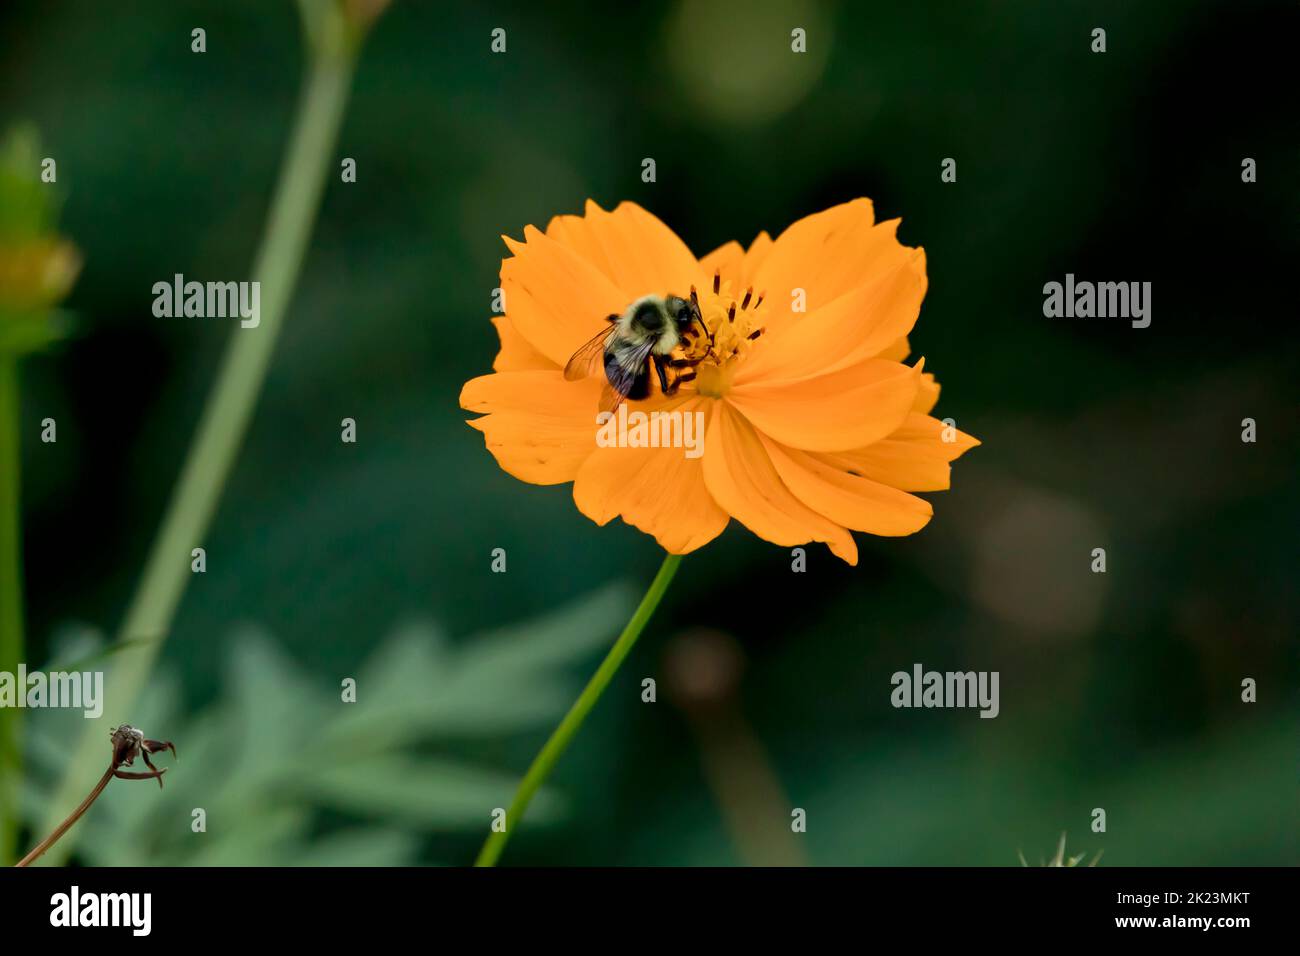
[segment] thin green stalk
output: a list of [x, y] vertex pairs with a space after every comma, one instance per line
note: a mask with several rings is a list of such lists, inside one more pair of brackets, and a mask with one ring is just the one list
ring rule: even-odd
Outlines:
[[[23, 589], [20, 484], [20, 398], [17, 357], [9, 354], [0, 354], [0, 672], [16, 673], [24, 652], [23, 621]], [[11, 860], [15, 854], [19, 816], [19, 783], [22, 768], [21, 729], [21, 710], [15, 707], [0, 708], [0, 864]]]
[[[259, 326], [234, 329], [224, 358], [118, 639], [138, 642], [122, 652], [106, 681], [105, 698], [122, 720], [129, 716], [168, 634], [190, 574], [191, 549], [202, 544], [257, 401], [315, 221], [327, 173], [333, 166], [335, 145], [348, 94], [360, 37], [337, 4], [303, 4], [311, 57], [288, 150], [282, 166], [252, 278], [261, 283], [261, 314]], [[103, 731], [96, 723], [85, 730], [51, 803], [44, 830], [58, 823], [57, 810], [76, 799], [79, 780], [84, 780], [102, 757]], [[75, 832], [47, 853], [44, 863], [63, 862], [74, 845]]]
[[666, 591], [681, 561], [681, 555], [668, 554], [636, 611], [582, 692], [529, 767], [507, 811], [504, 829], [492, 832], [485, 842], [475, 862], [475, 866], [494, 866], [502, 854], [512, 831], [521, 821], [531, 800], [547, 778], [635, 644]]

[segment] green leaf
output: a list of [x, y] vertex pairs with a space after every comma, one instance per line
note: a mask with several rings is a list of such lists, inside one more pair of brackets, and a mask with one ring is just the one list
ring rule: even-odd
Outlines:
[[[103, 713], [106, 766], [109, 728], [128, 721], [151, 736], [175, 741], [180, 760], [162, 753], [158, 765], [168, 767], [162, 790], [152, 781], [113, 781], [80, 824], [82, 860], [98, 865], [390, 865], [414, 862], [430, 834], [487, 832], [495, 808], [508, 806], [518, 782], [517, 773], [468, 762], [446, 747], [449, 737], [473, 740], [478, 754], [486, 741], [546, 727], [557, 720], [576, 695], [579, 664], [613, 639], [634, 606], [629, 589], [613, 585], [541, 618], [453, 644], [428, 621], [399, 626], [357, 670], [358, 701], [341, 700], [341, 674], [317, 674], [290, 657], [259, 627], [240, 627], [226, 641], [221, 696], [195, 714], [187, 714], [179, 682], [165, 671], [155, 677], [135, 714]], [[26, 819], [41, 820], [65, 755], [85, 726], [80, 711], [34, 710], [26, 738], [30, 770], [23, 794]], [[564, 818], [565, 803], [557, 793], [544, 789], [529, 810], [530, 825], [554, 824]], [[114, 665], [113, 647], [79, 641], [67, 656]], [[206, 812], [207, 832], [192, 832], [193, 809]]]
[[[326, 766], [295, 784], [319, 803], [357, 815], [394, 820], [426, 830], [458, 830], [489, 827], [492, 809], [507, 806], [519, 782], [515, 775], [477, 769], [463, 764], [425, 758], [377, 757], [361, 762]], [[529, 824], [543, 824], [556, 821], [563, 805], [554, 793], [541, 792], [530, 809]]]

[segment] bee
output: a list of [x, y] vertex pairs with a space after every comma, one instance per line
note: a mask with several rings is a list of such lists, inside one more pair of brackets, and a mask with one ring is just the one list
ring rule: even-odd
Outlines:
[[602, 411], [614, 412], [625, 399], [640, 400], [649, 396], [651, 388], [651, 368], [656, 373], [663, 395], [673, 395], [682, 383], [696, 377], [693, 368], [701, 359], [670, 357], [673, 351], [686, 341], [697, 325], [713, 340], [701, 316], [697, 295], [692, 288], [690, 300], [674, 295], [647, 295], [636, 300], [621, 314], [610, 314], [606, 320], [610, 324], [575, 352], [563, 370], [566, 380], [579, 380], [602, 370], [607, 380], [601, 396], [600, 407]]

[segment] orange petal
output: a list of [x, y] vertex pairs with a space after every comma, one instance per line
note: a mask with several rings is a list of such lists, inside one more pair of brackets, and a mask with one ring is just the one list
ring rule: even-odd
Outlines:
[[857, 547], [848, 531], [802, 504], [782, 482], [758, 434], [750, 424], [725, 401], [716, 401], [706, 438], [703, 471], [708, 491], [722, 508], [760, 537], [783, 546], [792, 546], [814, 541], [826, 542], [833, 552], [850, 564], [857, 563]]
[[904, 336], [883, 351], [876, 357], [892, 361], [902, 362], [911, 354], [911, 347], [908, 338]]
[[589, 199], [583, 216], [556, 217], [548, 227], [548, 232], [586, 258], [623, 292], [624, 303], [618, 311], [635, 299], [648, 294], [686, 294], [692, 284], [699, 284], [703, 274], [695, 257], [675, 233], [660, 220], [637, 204], [625, 201], [608, 213]]
[[525, 229], [525, 244], [504, 237], [513, 255], [502, 263], [501, 280], [507, 315], [515, 328], [533, 348], [558, 366], [563, 366], [579, 347], [599, 332], [609, 314], [621, 312], [628, 304], [627, 296], [590, 262], [573, 250], [530, 226]]
[[636, 297], [632, 291], [623, 287], [616, 264], [610, 261], [604, 245], [596, 236], [598, 226], [593, 219], [582, 215], [556, 215], [547, 225], [545, 233], [548, 237], [571, 249], [596, 268], [612, 283], [619, 288], [629, 303]]
[[800, 219], [778, 237], [756, 272], [755, 285], [765, 291], [776, 316], [791, 316], [792, 290], [803, 289], [806, 294], [806, 311], [810, 313], [865, 283], [890, 266], [892, 259], [911, 250], [900, 245], [896, 238], [897, 220], [876, 225], [870, 200], [858, 199]]
[[918, 389], [915, 402], [912, 411], [928, 414], [934, 407], [938, 400], [940, 392], [940, 386], [933, 374], [929, 373], [923, 373]]
[[[777, 237], [759, 271], [762, 281], [767, 283], [770, 295], [789, 294], [791, 287], [809, 288], [814, 279], [821, 275], [824, 257], [836, 247], [844, 245], [844, 238], [868, 234], [874, 225], [874, 211], [870, 199], [857, 199], [807, 216], [793, 223]], [[828, 302], [846, 289], [842, 289], [824, 300]]]
[[928, 523], [934, 513], [929, 502], [897, 489], [857, 475], [835, 465], [829, 456], [815, 455], [785, 447], [765, 437], [763, 443], [782, 482], [804, 504], [830, 520], [847, 528], [883, 536], [900, 536], [915, 533]]
[[[709, 494], [705, 484], [701, 457], [687, 458], [687, 449], [674, 447], [648, 448], [607, 447], [598, 449], [580, 468], [574, 486], [574, 500], [581, 512], [601, 526], [620, 514], [625, 522], [649, 534], [669, 553], [685, 555], [719, 536], [730, 519]], [[671, 411], [693, 416], [698, 412], [706, 420], [711, 399], [694, 398], [673, 403]]]
[[978, 440], [927, 415], [914, 412], [909, 414], [900, 428], [883, 440], [861, 449], [818, 456], [829, 464], [846, 471], [854, 471], [868, 479], [905, 491], [945, 491], [950, 485], [950, 463], [971, 448], [981, 444]]
[[500, 372], [531, 370], [553, 370], [558, 368], [557, 364], [552, 362], [531, 346], [528, 342], [514, 327], [511, 321], [505, 316], [494, 316], [492, 322], [500, 339], [500, 349], [492, 366], [495, 371]]
[[596, 451], [597, 414], [601, 384], [595, 377], [575, 382], [565, 381], [560, 370], [495, 373], [470, 380], [462, 389], [460, 407], [487, 415], [467, 422], [485, 435], [485, 445], [504, 470], [522, 481], [545, 485], [574, 480], [582, 463]]
[[765, 294], [766, 290], [757, 284], [759, 270], [770, 254], [774, 244], [773, 240], [766, 231], [761, 231], [745, 253], [742, 276], [742, 282], [745, 287], [755, 285], [757, 292]]
[[739, 242], [732, 240], [701, 258], [700, 263], [701, 269], [709, 278], [717, 272], [723, 281], [730, 281], [733, 289], [741, 287], [743, 279], [745, 251]]
[[[730, 241], [702, 258], [699, 266], [709, 282], [716, 271], [724, 282], [729, 281], [734, 293], [755, 286], [757, 269], [772, 248], [772, 240], [766, 232], [760, 232], [747, 252], [738, 242]], [[755, 291], [761, 294], [764, 289], [755, 287]]]
[[920, 377], [920, 365], [911, 367], [898, 363], [872, 358], [832, 373], [803, 379], [735, 383], [726, 397], [758, 429], [786, 445], [808, 451], [834, 451], [860, 448], [886, 437], [901, 424], [914, 403]]
[[864, 283], [794, 321], [782, 321], [769, 325], [768, 334], [756, 343], [744, 366], [737, 372], [736, 382], [766, 377], [797, 378], [836, 370], [885, 352], [910, 332], [916, 321], [927, 286], [924, 251], [895, 246], [896, 252]]

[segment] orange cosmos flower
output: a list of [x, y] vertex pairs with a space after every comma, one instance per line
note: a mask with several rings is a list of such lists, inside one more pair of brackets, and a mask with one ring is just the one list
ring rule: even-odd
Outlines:
[[[666, 225], [635, 203], [625, 202], [609, 213], [589, 201], [583, 216], [555, 216], [544, 232], [528, 226], [522, 243], [503, 236], [511, 254], [500, 268], [506, 313], [493, 320], [502, 343], [491, 374], [468, 381], [459, 397], [462, 408], [484, 415], [471, 421], [504, 471], [534, 485], [573, 482], [577, 508], [601, 526], [619, 515], [675, 555], [693, 551], [719, 535], [732, 517], [773, 544], [792, 546], [819, 540], [851, 565], [858, 560], [852, 530], [891, 536], [913, 534], [931, 520], [932, 505], [910, 493], [948, 488], [951, 461], [980, 442], [930, 416], [940, 390], [933, 376], [903, 362], [927, 283], [924, 252], [898, 243], [897, 220], [876, 224], [870, 200], [858, 199], [802, 219], [773, 240], [763, 232], [747, 250], [732, 241], [699, 260]], [[692, 458], [679, 447], [605, 447], [596, 438], [604, 374], [568, 381], [562, 371], [573, 354], [643, 295], [688, 297], [693, 290], [713, 346], [672, 395], [655, 385], [648, 396], [625, 407], [643, 412], [701, 413], [705, 428], [702, 454]]]

